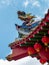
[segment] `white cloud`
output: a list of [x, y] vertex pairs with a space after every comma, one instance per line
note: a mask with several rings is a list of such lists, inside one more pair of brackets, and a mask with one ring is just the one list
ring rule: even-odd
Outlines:
[[47, 13], [48, 9], [49, 8], [47, 8], [44, 13], [45, 15]]
[[[0, 65], [31, 65], [29, 64], [34, 65], [42, 65], [40, 63], [36, 58], [32, 59], [32, 58], [28, 56], [29, 57], [26, 57], [22, 59], [15, 61], [14, 60], [9, 62], [10, 61], [0, 59]], [[47, 65], [47, 64], [48, 63], [44, 64]]]
[[[28, 0], [24, 1], [23, 5], [26, 7], [31, 5], [32, 6], [36, 7], [40, 7], [40, 2], [37, 0]], [[29, 5], [28, 6], [28, 4], [29, 4]]]
[[39, 21], [43, 18], [40, 16], [36, 15], [37, 18], [35, 18], [35, 21]]
[[40, 7], [40, 5], [39, 1], [35, 1], [31, 4], [34, 6]]
[[28, 7], [29, 2], [30, 1], [27, 0], [23, 3], [26, 9], [27, 5]]

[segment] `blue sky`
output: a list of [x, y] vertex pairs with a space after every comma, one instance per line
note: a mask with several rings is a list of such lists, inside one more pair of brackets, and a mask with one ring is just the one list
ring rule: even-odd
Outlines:
[[15, 38], [19, 37], [18, 36], [18, 33], [15, 27], [15, 23], [20, 24], [18, 23], [22, 23], [20, 25], [23, 23], [18, 19], [17, 14], [18, 9], [19, 10], [24, 11], [27, 13], [33, 13], [31, 14], [37, 16], [37, 19], [39, 19], [43, 18], [49, 7], [49, 0], [0, 0], [0, 59], [5, 59], [5, 58], [11, 51], [11, 50], [8, 46], [9, 44], [15, 40]]

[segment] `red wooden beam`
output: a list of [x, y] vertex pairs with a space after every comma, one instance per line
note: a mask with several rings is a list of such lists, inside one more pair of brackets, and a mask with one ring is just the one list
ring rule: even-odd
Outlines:
[[15, 60], [28, 56], [27, 49], [26, 47], [18, 47], [14, 49], [12, 49], [12, 54], [9, 55], [5, 58], [10, 61], [12, 60]]

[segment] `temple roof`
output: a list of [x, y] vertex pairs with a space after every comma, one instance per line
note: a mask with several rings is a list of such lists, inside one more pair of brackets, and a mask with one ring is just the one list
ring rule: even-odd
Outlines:
[[[11, 60], [16, 60], [28, 56], [28, 53], [27, 53], [27, 47], [21, 47], [21, 44], [25, 44], [27, 42], [30, 41], [30, 38], [34, 38], [34, 36], [39, 33], [40, 30], [41, 32], [43, 31], [42, 29], [42, 27], [46, 27], [47, 30], [49, 30], [49, 24], [48, 24], [48, 26], [47, 26], [47, 23], [49, 23], [49, 9], [48, 9], [48, 13], [47, 14], [45, 14], [45, 17], [42, 19], [41, 23], [39, 24], [39, 26], [37, 26], [37, 28], [33, 31], [27, 37], [17, 41], [12, 42], [11, 44], [9, 44], [9, 46], [12, 49], [12, 54], [8, 55], [6, 58], [7, 58], [7, 60], [11, 61]], [[35, 56], [33, 56], [34, 58]], [[48, 27], [48, 29], [47, 28]], [[44, 31], [45, 32], [45, 30]], [[46, 31], [46, 32], [48, 32]], [[44, 34], [43, 34], [44, 35]], [[37, 35], [38, 36], [38, 35]], [[42, 36], [41, 36], [42, 37]], [[34, 42], [34, 41], [33, 41]], [[48, 60], [49, 60], [49, 59]]]
[[46, 21], [48, 21], [49, 23], [49, 17], [48, 19], [49, 15], [49, 10], [48, 8], [48, 13], [44, 15], [46, 16], [44, 17], [39, 25], [40, 26], [36, 26], [38, 27], [25, 38], [22, 39], [17, 42], [17, 41], [12, 42], [14, 43], [9, 44], [9, 48], [10, 47], [12, 48], [10, 49], [15, 48], [21, 45], [22, 44], [28, 42], [26, 41], [32, 37], [34, 37], [34, 35], [38, 33], [42, 28], [42, 27], [46, 25]]

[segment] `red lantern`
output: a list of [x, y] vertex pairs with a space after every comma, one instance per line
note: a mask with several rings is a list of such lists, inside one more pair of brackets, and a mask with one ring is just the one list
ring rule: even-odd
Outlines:
[[41, 41], [47, 46], [49, 42], [49, 37], [45, 36], [43, 37], [42, 37]]
[[28, 54], [31, 55], [36, 53], [35, 49], [32, 47], [28, 47]]
[[46, 59], [42, 59], [41, 57], [40, 62], [41, 63], [43, 64], [47, 62], [47, 60]]
[[40, 58], [47, 59], [45, 60], [49, 61], [49, 48], [45, 47], [46, 48], [42, 48], [40, 52], [38, 53], [40, 57]]
[[41, 52], [40, 51], [42, 47], [41, 44], [37, 43], [35, 43], [34, 48], [37, 52]]

